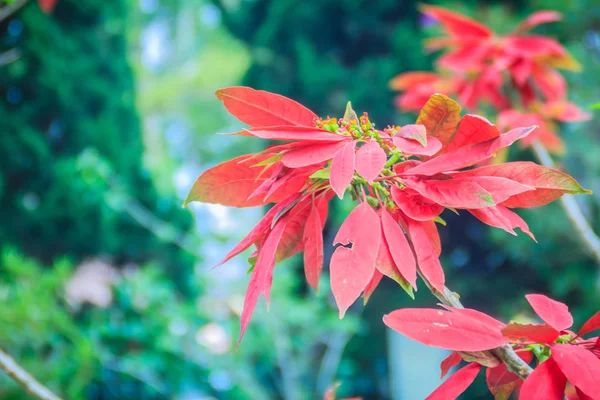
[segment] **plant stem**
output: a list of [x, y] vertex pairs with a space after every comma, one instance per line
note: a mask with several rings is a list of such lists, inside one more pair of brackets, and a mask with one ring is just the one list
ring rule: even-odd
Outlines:
[[54, 394], [47, 388], [41, 384], [32, 376], [13, 360], [14, 359], [0, 349], [0, 369], [4, 370], [14, 381], [20, 385], [32, 396], [42, 400], [61, 400], [61, 398]]
[[[587, 221], [574, 197], [570, 196], [564, 196], [560, 198], [562, 206], [573, 226], [590, 253], [591, 253], [598, 264], [600, 264], [600, 239], [592, 229]], [[555, 168], [555, 165], [550, 155], [545, 147], [538, 141], [534, 141], [532, 145], [533, 151], [540, 163], [545, 166]]]

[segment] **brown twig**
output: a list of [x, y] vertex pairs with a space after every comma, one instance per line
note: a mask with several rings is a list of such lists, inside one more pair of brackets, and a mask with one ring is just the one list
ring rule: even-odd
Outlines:
[[[560, 200], [563, 208], [574, 228], [589, 251], [593, 256], [597, 263], [600, 265], [600, 239], [590, 226], [583, 214], [576, 200], [571, 196], [563, 196]], [[550, 155], [545, 147], [538, 141], [533, 141], [532, 148], [534, 153], [542, 165], [553, 168], [557, 168], [556, 167]]]
[[61, 398], [56, 395], [47, 388], [41, 384], [32, 376], [18, 364], [16, 363], [14, 359], [0, 349], [0, 368], [8, 374], [14, 381], [20, 385], [32, 396], [42, 400], [61, 400]]

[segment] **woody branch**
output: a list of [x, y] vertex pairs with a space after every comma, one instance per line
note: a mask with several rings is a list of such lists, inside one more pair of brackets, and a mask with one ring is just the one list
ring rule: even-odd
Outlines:
[[30, 374], [24, 369], [11, 357], [6, 353], [0, 349], [0, 369], [7, 373], [9, 377], [21, 386], [32, 396], [41, 400], [61, 400], [61, 398], [56, 395], [43, 385], [40, 383]]

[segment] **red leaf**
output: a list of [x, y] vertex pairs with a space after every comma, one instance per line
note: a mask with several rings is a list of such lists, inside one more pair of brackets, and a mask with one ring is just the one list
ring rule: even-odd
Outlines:
[[590, 396], [589, 396], [582, 392], [579, 388], [575, 388], [576, 393], [578, 398], [578, 400], [593, 400], [595, 399]]
[[497, 127], [486, 119], [480, 116], [467, 114], [461, 119], [456, 133], [452, 141], [449, 145], [446, 151], [451, 151], [464, 146], [471, 145], [493, 139], [501, 135]]
[[562, 400], [564, 395], [567, 380], [552, 357], [544, 362], [538, 365], [534, 370], [527, 378], [520, 389], [519, 400]]
[[[372, 278], [381, 238], [381, 228], [379, 218], [373, 209], [366, 203], [360, 203], [349, 215], [341, 227], [334, 240], [334, 244], [343, 244], [337, 247], [331, 259], [330, 266], [330, 272], [331, 288], [342, 318], [349, 307], [361, 294]], [[344, 246], [351, 245], [351, 248]]]
[[517, 128], [505, 133], [494, 139], [459, 148], [431, 159], [404, 173], [407, 175], [434, 175], [441, 172], [457, 170], [461, 168], [468, 167], [493, 156], [499, 149], [509, 146], [516, 141], [525, 137], [533, 131], [535, 127]]
[[384, 323], [391, 328], [404, 335], [423, 344], [455, 351], [483, 351], [498, 347], [508, 342], [502, 335], [499, 327], [489, 325], [467, 315], [453, 312], [433, 309], [401, 309], [384, 316]]
[[238, 157], [209, 169], [198, 177], [184, 202], [184, 206], [193, 201], [225, 205], [235, 207], [252, 207], [266, 204], [270, 202], [277, 202], [291, 194], [299, 191], [304, 184], [302, 180], [289, 184], [266, 201], [262, 197], [248, 198], [261, 184], [270, 179], [273, 171], [269, 171], [261, 175], [262, 168], [252, 166], [268, 158], [269, 154], [251, 159], [247, 155]]
[[405, 281], [400, 272], [395, 264], [391, 254], [383, 232], [383, 228], [382, 228], [380, 245], [377, 256], [375, 265], [377, 270], [386, 276], [392, 279], [400, 284]]
[[356, 154], [356, 165], [355, 163], [356, 172], [370, 184], [372, 184], [374, 179], [378, 177], [384, 167], [387, 160], [385, 151], [381, 148], [377, 142], [373, 141], [372, 140], [360, 147]]
[[530, 162], [510, 162], [502, 164], [486, 166], [454, 174], [453, 177], [478, 176], [492, 176], [503, 177], [535, 188], [535, 191], [526, 192], [512, 197], [503, 203], [504, 206], [511, 208], [532, 208], [541, 206], [549, 203], [559, 198], [564, 194], [572, 194], [591, 193], [584, 189], [570, 176], [560, 171]]
[[344, 146], [344, 142], [334, 142], [336, 143], [313, 144], [292, 150], [283, 154], [281, 161], [284, 165], [290, 168], [297, 168], [322, 163], [332, 158], [339, 149]]
[[440, 365], [441, 373], [440, 379], [443, 379], [450, 369], [457, 365], [462, 361], [462, 357], [456, 352], [452, 352], [449, 356], [442, 361]]
[[385, 239], [394, 262], [403, 277], [416, 289], [416, 281], [417, 277], [416, 270], [416, 262], [413, 253], [406, 237], [400, 226], [386, 210], [382, 208], [381, 211], [381, 222]]
[[566, 99], [567, 89], [567, 84], [565, 79], [561, 73], [552, 68], [542, 66], [538, 63], [534, 63], [533, 66], [531, 77], [535, 82], [540, 91], [547, 101], [558, 101]]
[[470, 363], [453, 374], [425, 399], [428, 400], [453, 400], [457, 398], [472, 384], [481, 368], [481, 365], [476, 363]]
[[395, 135], [392, 139], [393, 143], [396, 148], [404, 153], [412, 155], [429, 156], [433, 156], [441, 150], [442, 146], [441, 142], [437, 139], [433, 137], [429, 137], [426, 147], [412, 139], [406, 139]]
[[473, 319], [483, 324], [489, 325], [492, 329], [502, 329], [507, 326], [502, 322], [482, 312], [473, 309], [465, 308], [458, 308], [446, 306], [442, 306], [452, 312], [456, 314], [460, 314]]
[[571, 383], [587, 395], [593, 397], [600, 395], [600, 366], [600, 360], [590, 351], [576, 345], [566, 344], [558, 344], [551, 347], [552, 357], [556, 362], [563, 373]]
[[423, 13], [431, 17], [440, 22], [449, 35], [459, 38], [486, 38], [491, 36], [492, 32], [485, 26], [472, 19], [460, 14], [452, 12], [444, 8], [427, 5], [423, 5], [419, 8]]
[[522, 219], [516, 214], [503, 206], [494, 206], [496, 207], [491, 207], [479, 209], [472, 209], [468, 211], [482, 222], [488, 225], [502, 229], [516, 236], [514, 229], [518, 228], [531, 237], [535, 241], [536, 241], [535, 237], [529, 230], [528, 226], [523, 219]]
[[600, 311], [597, 312], [597, 313], [593, 315], [590, 319], [588, 319], [580, 329], [578, 333], [579, 337], [587, 334], [598, 329], [600, 329]]
[[41, 9], [44, 13], [49, 14], [53, 11], [58, 1], [59, 0], [38, 0], [39, 5]]
[[410, 218], [419, 221], [426, 221], [431, 220], [441, 214], [445, 207], [429, 200], [415, 191], [409, 188], [400, 189], [398, 186], [391, 186], [391, 194], [392, 198], [398, 207]]
[[334, 142], [343, 141], [351, 139], [349, 136], [340, 135], [316, 128], [301, 126], [268, 126], [264, 127], [245, 129], [246, 132], [253, 136], [265, 139], [274, 140], [281, 140], [285, 141], [294, 140], [310, 142]]
[[323, 225], [318, 211], [314, 204], [313, 204], [305, 226], [303, 237], [304, 247], [304, 266], [307, 283], [318, 292], [318, 285], [321, 272], [323, 265], [323, 236], [322, 238]]
[[448, 180], [422, 179], [404, 179], [403, 182], [406, 186], [416, 191], [428, 199], [445, 207], [456, 208], [481, 208], [494, 206], [495, 204], [490, 193], [477, 183], [468, 181], [450, 179]]
[[443, 292], [445, 280], [444, 272], [438, 258], [439, 254], [434, 244], [428, 235], [427, 224], [428, 223], [410, 220], [408, 223], [408, 228], [417, 258], [418, 266], [425, 279], [438, 291]]
[[426, 127], [428, 138], [434, 137], [440, 141], [443, 147], [448, 146], [455, 134], [460, 118], [461, 107], [456, 102], [441, 94], [434, 94], [423, 107], [416, 122]]
[[401, 91], [406, 90], [412, 88], [416, 85], [425, 84], [429, 84], [434, 83], [440, 80], [440, 76], [432, 72], [413, 71], [400, 74], [395, 77], [391, 80], [389, 85], [391, 89]]
[[241, 341], [252, 315], [261, 292], [264, 294], [269, 293], [272, 281], [272, 273], [275, 263], [275, 253], [280, 240], [287, 223], [284, 218], [274, 225], [273, 230], [269, 233], [258, 254], [257, 260], [253, 270], [245, 297], [241, 320], [240, 335], [238, 341], [238, 346]]
[[373, 272], [373, 275], [371, 279], [365, 288], [363, 296], [364, 296], [364, 302], [365, 306], [370, 298], [370, 297], [377, 287], [381, 280], [383, 276], [383, 274], [378, 270], [376, 268]]
[[[506, 364], [501, 363], [496, 367], [486, 369], [486, 381], [489, 389], [496, 399], [509, 399], [514, 389], [521, 386], [523, 382], [520, 377], [508, 371]], [[520, 352], [516, 354], [528, 364], [532, 361], [532, 353], [527, 351], [528, 352]]]
[[408, 124], [403, 126], [396, 134], [395, 136], [401, 138], [408, 139], [416, 141], [424, 147], [428, 146], [427, 145], [427, 133], [425, 125], [412, 124]]
[[332, 188], [341, 200], [342, 199], [347, 188], [352, 181], [355, 167], [355, 153], [354, 149], [356, 144], [353, 140], [352, 142], [346, 143], [334, 156], [332, 160], [330, 172], [330, 183]]
[[533, 187], [524, 185], [518, 182], [506, 178], [486, 176], [474, 176], [470, 177], [455, 177], [456, 180], [467, 182], [472, 182], [476, 183], [492, 195], [493, 202], [497, 204], [503, 202], [513, 196], [526, 192], [535, 190]]
[[242, 122], [254, 127], [282, 125], [288, 125], [307, 126], [311, 127], [315, 125], [315, 121], [318, 117], [311, 111], [297, 102], [283, 96], [247, 87], [231, 87], [222, 89], [216, 91], [216, 96], [221, 100], [228, 111]]
[[560, 333], [551, 326], [547, 324], [527, 324], [511, 323], [502, 330], [502, 334], [514, 342], [527, 343], [542, 343], [549, 344], [554, 342], [559, 337]]
[[558, 21], [562, 19], [562, 15], [558, 12], [550, 10], [542, 10], [534, 13], [530, 15], [521, 23], [519, 25], [516, 30], [519, 32], [524, 32], [529, 30], [539, 25], [548, 23]]
[[537, 294], [530, 294], [525, 296], [527, 300], [536, 313], [540, 318], [558, 331], [564, 330], [572, 326], [573, 322], [573, 318], [568, 309], [568, 306], [560, 302], [551, 299], [545, 295]]

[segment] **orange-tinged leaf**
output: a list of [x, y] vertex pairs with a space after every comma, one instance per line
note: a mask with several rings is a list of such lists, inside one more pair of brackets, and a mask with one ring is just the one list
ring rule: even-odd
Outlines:
[[355, 163], [355, 142], [352, 141], [345, 144], [334, 156], [332, 160], [330, 172], [330, 183], [332, 188], [341, 200], [342, 199], [347, 188], [350, 184], [354, 175]]
[[439, 254], [434, 241], [430, 238], [427, 223], [413, 220], [408, 220], [408, 228], [417, 258], [418, 266], [425, 279], [438, 291], [443, 292], [444, 290], [445, 279], [444, 272], [438, 258]]
[[391, 186], [391, 194], [392, 198], [398, 207], [410, 218], [419, 221], [426, 221], [431, 220], [441, 214], [444, 209], [444, 207], [426, 198], [414, 190], [407, 188], [401, 189], [396, 186]]
[[385, 152], [376, 141], [370, 141], [369, 142], [360, 147], [358, 151], [356, 152], [355, 165], [356, 172], [370, 184], [372, 184], [375, 178], [377, 178], [383, 169], [387, 159]]
[[582, 188], [577, 181], [568, 175], [558, 170], [543, 166], [530, 162], [510, 162], [504, 164], [486, 166], [452, 175], [456, 177], [469, 176], [493, 176], [504, 177], [528, 186], [534, 187], [536, 190], [517, 195], [504, 202], [503, 205], [510, 208], [532, 208], [541, 206], [549, 203], [559, 198], [564, 194], [579, 194], [583, 193], [588, 194], [591, 192]]
[[451, 151], [461, 147], [471, 145], [493, 139], [500, 136], [500, 131], [496, 126], [484, 118], [476, 115], [467, 114], [461, 119], [456, 133], [452, 141], [447, 147], [446, 151]]
[[579, 337], [587, 334], [598, 329], [600, 329], [600, 311], [595, 314], [589, 319], [588, 319], [580, 329], [578, 333]]
[[440, 77], [436, 74], [432, 72], [426, 72], [416, 71], [414, 72], [408, 72], [400, 74], [395, 77], [391, 80], [389, 85], [391, 89], [401, 91], [409, 89], [416, 85], [423, 84], [423, 83], [430, 84], [434, 83], [440, 80]]
[[554, 300], [544, 295], [538, 294], [527, 294], [525, 297], [538, 316], [545, 322], [557, 330], [560, 331], [567, 329], [573, 325], [573, 318], [568, 309], [568, 306], [560, 302]]
[[462, 147], [438, 156], [421, 164], [410, 170], [404, 172], [404, 174], [417, 175], [434, 175], [443, 172], [456, 170], [473, 165], [491, 157], [499, 150], [512, 144], [516, 141], [529, 135], [536, 127], [530, 127], [526, 128], [517, 128], [501, 135], [497, 138], [467, 146]]
[[394, 135], [402, 138], [414, 140], [420, 143], [423, 147], [427, 146], [427, 131], [425, 125], [413, 124], [408, 124], [410, 125], [405, 125], [401, 127], [401, 129]]
[[413, 253], [406, 237], [402, 229], [390, 214], [385, 209], [381, 209], [381, 224], [383, 229], [384, 237], [393, 260], [401, 275], [410, 283], [412, 287], [416, 289], [416, 281], [417, 277], [416, 268], [416, 262]]
[[276, 254], [276, 260], [279, 262], [290, 257], [303, 249], [303, 235], [306, 223], [311, 210], [312, 201], [310, 197], [307, 197], [294, 207], [287, 216], [286, 226], [279, 243]]
[[403, 183], [408, 187], [416, 191], [426, 198], [445, 207], [456, 208], [479, 208], [490, 207], [495, 205], [491, 194], [476, 182], [472, 182], [452, 179], [446, 180], [424, 179], [403, 179]]
[[587, 395], [596, 398], [600, 393], [600, 364], [600, 360], [590, 351], [577, 345], [565, 344], [558, 344], [551, 347], [552, 357], [556, 362], [562, 372], [571, 383]]
[[[500, 363], [499, 365], [493, 368], [486, 368], [486, 382], [490, 391], [494, 396], [496, 400], [508, 400], [515, 389], [521, 386], [523, 382], [520, 377], [508, 371], [506, 364]], [[529, 364], [532, 359], [532, 353], [528, 351], [524, 352], [518, 352], [517, 354], [525, 363]]]
[[317, 117], [313, 112], [295, 101], [280, 95], [247, 87], [230, 87], [218, 90], [214, 93], [221, 100], [228, 111], [242, 122], [254, 127], [266, 126], [285, 125], [307, 126], [312, 127]]
[[481, 368], [481, 365], [476, 363], [470, 363], [453, 374], [445, 381], [433, 392], [425, 400], [453, 400], [458, 398], [473, 382], [477, 376]]
[[567, 379], [561, 371], [553, 358], [550, 358], [537, 366], [524, 382], [520, 390], [519, 399], [522, 400], [563, 400]]
[[423, 107], [416, 122], [418, 124], [425, 125], [428, 137], [433, 137], [439, 140], [444, 148], [450, 144], [456, 132], [458, 124], [460, 120], [460, 113], [461, 109], [459, 105], [448, 97], [441, 94], [434, 94]]
[[265, 139], [274, 140], [280, 140], [285, 141], [289, 140], [300, 141], [306, 141], [308, 145], [311, 142], [336, 142], [352, 139], [348, 136], [340, 135], [324, 130], [318, 128], [301, 126], [267, 126], [265, 127], [260, 127], [245, 129], [246, 132], [253, 136]]
[[462, 361], [462, 357], [456, 352], [452, 352], [449, 356], [442, 361], [440, 365], [441, 373], [440, 379], [443, 379], [450, 369], [457, 365]]
[[389, 327], [413, 340], [426, 345], [450, 350], [467, 352], [488, 350], [501, 346], [508, 341], [501, 335], [500, 328], [489, 325], [467, 315], [439, 309], [401, 309], [384, 316], [384, 323]]
[[492, 32], [485, 26], [468, 17], [448, 10], [444, 8], [428, 5], [420, 5], [420, 11], [440, 22], [450, 36], [461, 38], [486, 38], [491, 36]]
[[372, 279], [381, 238], [381, 228], [379, 218], [373, 209], [366, 203], [360, 203], [349, 215], [340, 228], [334, 240], [334, 244], [341, 244], [336, 249], [331, 259], [330, 268], [331, 289], [339, 309], [340, 318], [342, 318], [349, 307], [362, 293]]
[[318, 284], [323, 265], [323, 236], [322, 238], [323, 224], [317, 208], [313, 204], [305, 226], [303, 235], [304, 249], [304, 267], [307, 283], [318, 292]]
[[554, 342], [559, 336], [560, 332], [555, 329], [551, 326], [547, 324], [527, 324], [511, 323], [502, 329], [502, 334], [514, 342], [529, 343], [542, 343], [549, 344]]
[[298, 192], [304, 184], [301, 180], [285, 186], [283, 190], [279, 191], [266, 201], [261, 196], [247, 199], [257, 188], [271, 177], [272, 171], [261, 175], [261, 169], [250, 167], [263, 160], [269, 158], [268, 154], [252, 159], [248, 159], [248, 155], [238, 157], [209, 169], [203, 173], [197, 178], [184, 202], [184, 206], [193, 201], [225, 205], [235, 207], [253, 207], [279, 201], [292, 193]]
[[290, 168], [297, 168], [322, 163], [331, 159], [340, 148], [344, 146], [345, 142], [333, 142], [335, 143], [313, 144], [309, 145], [286, 152], [281, 158], [281, 162], [286, 166]]

